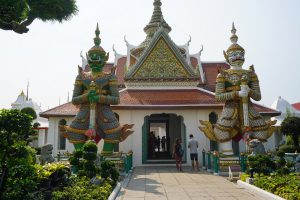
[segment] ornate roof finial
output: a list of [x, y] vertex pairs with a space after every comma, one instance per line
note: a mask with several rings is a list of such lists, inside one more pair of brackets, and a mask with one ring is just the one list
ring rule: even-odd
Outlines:
[[88, 62], [90, 58], [90, 54], [95, 53], [95, 52], [98, 53], [104, 53], [102, 54], [106, 55], [105, 60], [106, 62], [108, 58], [108, 54], [107, 52], [107, 56], [105, 50], [100, 46], [101, 40], [99, 36], [100, 32], [98, 24], [98, 22], [96, 28], [95, 33], [96, 37], [94, 39], [94, 46], [88, 51], [87, 56], [87, 58]]
[[226, 52], [227, 54], [231, 51], [232, 51], [238, 50], [245, 51], [238, 43], [237, 45], [238, 37], [236, 34], [236, 29], [233, 21], [232, 26], [232, 30], [231, 28], [232, 37], [231, 35], [230, 39], [232, 43], [229, 47]]
[[238, 40], [238, 36], [236, 34], [236, 29], [234, 25], [234, 21], [232, 24], [232, 31], [231, 29], [232, 36], [230, 38], [231, 42], [235, 44], [236, 44]]
[[160, 0], [154, 0], [153, 6], [154, 4], [154, 10], [150, 21], [146, 27], [145, 26], [144, 31], [148, 34], [149, 32], [153, 32], [150, 30], [154, 30], [151, 28], [155, 28], [155, 30], [161, 26], [163, 26], [163, 27], [166, 31], [168, 34], [171, 30], [171, 27], [167, 24], [163, 17], [162, 11], [161, 10], [161, 6], [162, 4]]
[[94, 42], [95, 46], [99, 46], [101, 42], [101, 40], [99, 36], [100, 32], [98, 24], [98, 22], [96, 28], [95, 33], [96, 37], [94, 38]]

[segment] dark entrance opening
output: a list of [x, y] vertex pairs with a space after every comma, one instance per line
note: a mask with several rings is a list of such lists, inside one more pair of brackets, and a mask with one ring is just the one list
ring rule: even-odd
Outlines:
[[[172, 158], [173, 150], [173, 145], [176, 139], [177, 138], [181, 138], [183, 147], [185, 150], [185, 126], [183, 122], [183, 117], [175, 114], [167, 114], [163, 113], [161, 114], [154, 114], [145, 117], [143, 128], [143, 135], [142, 137], [143, 143], [142, 147], [143, 151], [143, 163], [175, 163], [174, 158]], [[183, 161], [185, 161], [185, 157], [184, 155]]]

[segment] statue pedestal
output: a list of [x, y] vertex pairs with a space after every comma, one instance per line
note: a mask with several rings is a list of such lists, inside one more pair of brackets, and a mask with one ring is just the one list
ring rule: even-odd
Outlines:
[[232, 142], [231, 140], [226, 142], [220, 143], [219, 142], [220, 153], [228, 156], [232, 156], [234, 155], [233, 152], [232, 146]]
[[219, 167], [220, 175], [227, 176], [229, 175], [229, 166], [233, 166], [240, 165], [240, 162], [239, 157], [233, 156], [229, 156], [223, 155], [225, 156], [220, 155], [219, 160]]

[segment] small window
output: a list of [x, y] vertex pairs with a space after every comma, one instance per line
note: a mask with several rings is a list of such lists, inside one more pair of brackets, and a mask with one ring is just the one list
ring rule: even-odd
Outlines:
[[[214, 125], [215, 124], [216, 124], [218, 119], [218, 115], [214, 112], [211, 112], [209, 115], [209, 122]], [[210, 151], [216, 151], [214, 150], [218, 151], [218, 143], [214, 141], [210, 141]]]
[[[58, 150], [65, 150], [66, 148], [66, 139], [63, 134], [64, 134], [58, 126]], [[59, 125], [62, 126], [66, 125], [67, 124], [66, 120], [62, 119], [59, 121]]]

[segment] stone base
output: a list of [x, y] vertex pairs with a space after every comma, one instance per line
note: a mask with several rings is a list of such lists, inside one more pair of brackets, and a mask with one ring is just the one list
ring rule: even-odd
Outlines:
[[235, 165], [239, 165], [240, 164], [239, 159], [239, 157], [232, 156], [226, 157], [228, 156], [224, 157], [220, 156], [219, 161], [219, 168], [220, 172], [224, 172], [224, 173], [228, 174], [229, 170], [229, 166]]
[[246, 183], [253, 185], [254, 184], [254, 180], [256, 179], [248, 177], [246, 179]]

